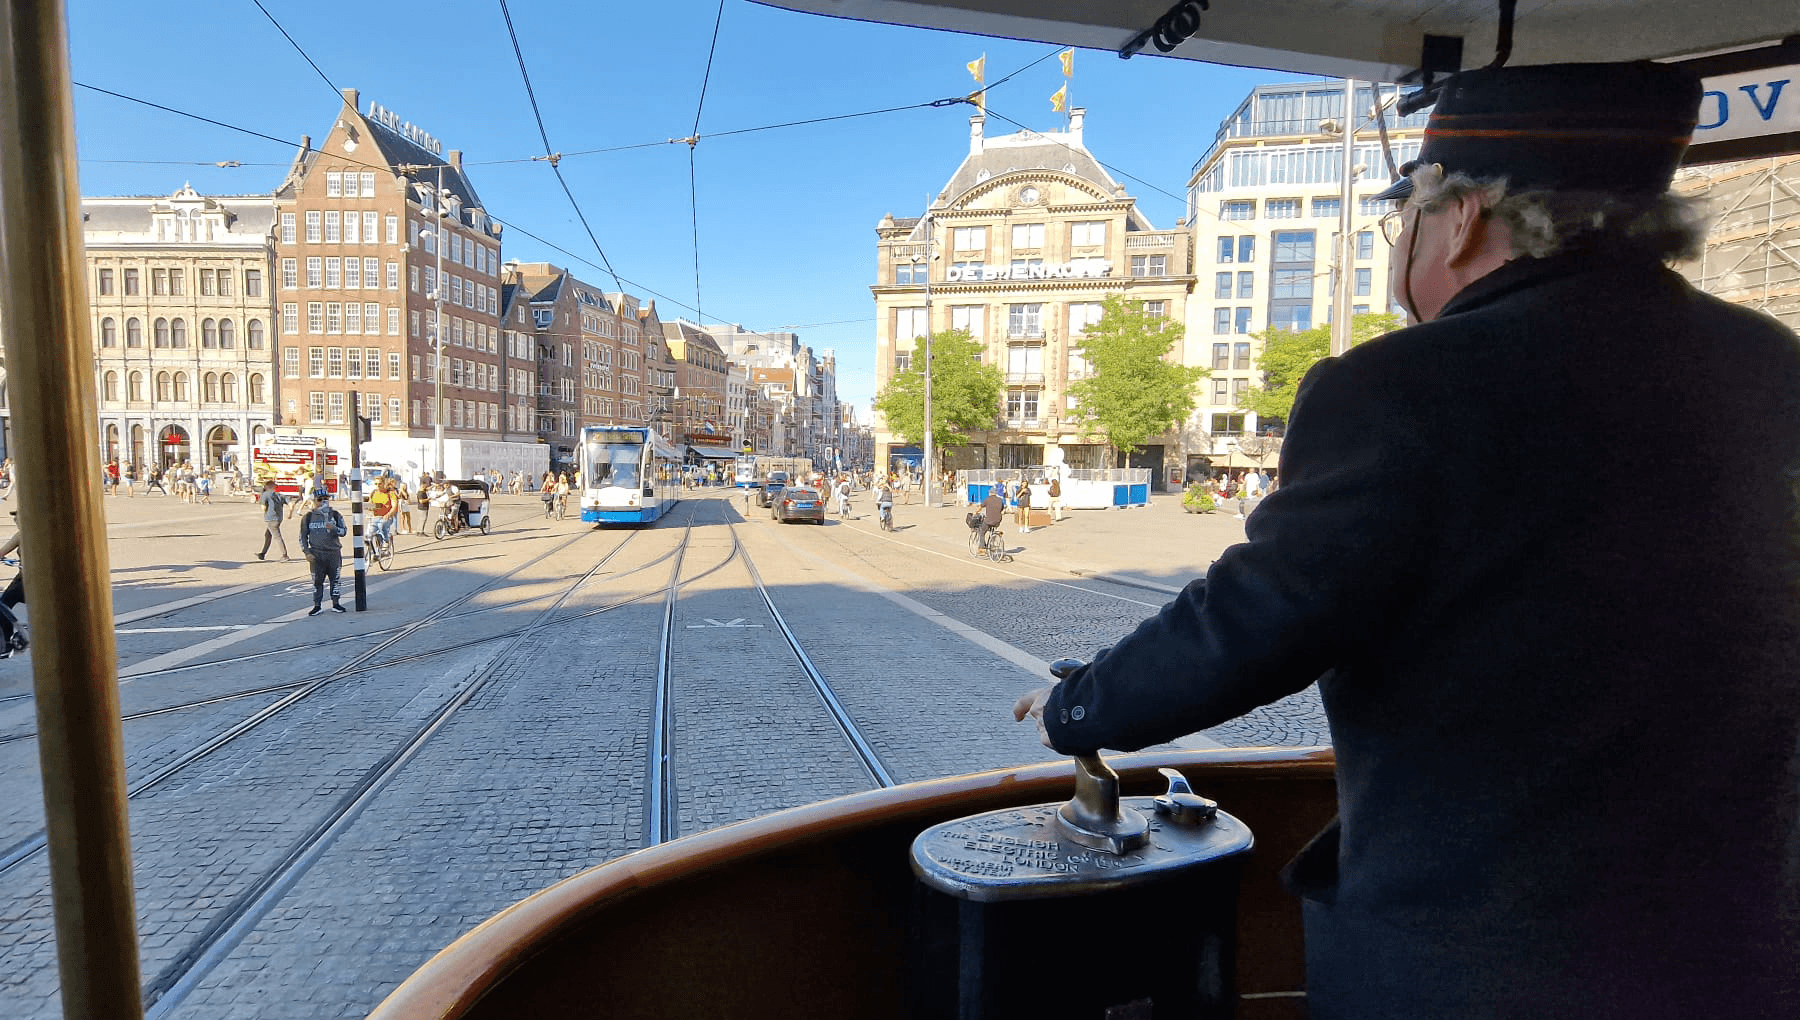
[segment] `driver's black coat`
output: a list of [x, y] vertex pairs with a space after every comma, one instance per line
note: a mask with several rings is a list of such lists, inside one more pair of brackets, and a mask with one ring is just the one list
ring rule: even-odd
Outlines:
[[1247, 534], [1172, 603], [1053, 692], [1044, 718], [1061, 750], [1136, 749], [1222, 722], [1319, 681], [1337, 752], [1341, 827], [1328, 830], [1295, 865], [1291, 882], [1307, 900], [1312, 1017], [1796, 1017], [1800, 973], [1800, 548], [1800, 352], [1793, 333], [1767, 318], [1701, 294], [1656, 262], [1574, 255], [1513, 262], [1462, 291], [1435, 321], [1396, 332], [1315, 367], [1302, 385], [1281, 457], [1280, 486], [1247, 521]]

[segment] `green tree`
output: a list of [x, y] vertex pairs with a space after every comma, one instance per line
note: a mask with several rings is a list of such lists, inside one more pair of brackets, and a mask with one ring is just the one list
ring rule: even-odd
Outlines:
[[[1291, 412], [1298, 385], [1310, 368], [1330, 353], [1331, 325], [1325, 324], [1308, 330], [1297, 331], [1275, 328], [1254, 335], [1262, 342], [1262, 352], [1255, 364], [1262, 377], [1261, 387], [1248, 391], [1243, 406], [1263, 421], [1275, 420], [1285, 422]], [[1352, 317], [1351, 340], [1353, 346], [1375, 338], [1400, 327], [1400, 317], [1392, 314], [1363, 314]]]
[[1207, 368], [1170, 362], [1167, 356], [1184, 334], [1184, 327], [1165, 318], [1147, 315], [1139, 304], [1116, 295], [1104, 301], [1101, 319], [1087, 327], [1084, 336], [1071, 342], [1092, 369], [1086, 377], [1070, 384], [1068, 392], [1075, 400], [1074, 416], [1092, 433], [1100, 433], [1115, 450], [1126, 454], [1137, 451], [1148, 438], [1181, 426], [1195, 406], [1195, 383], [1210, 372]]
[[[980, 361], [983, 346], [972, 340], [967, 330], [951, 330], [932, 334], [932, 392], [933, 444], [936, 450], [968, 444], [967, 432], [992, 429], [1003, 390], [1003, 375], [998, 367]], [[920, 342], [910, 365], [891, 379], [874, 401], [874, 408], [883, 415], [889, 427], [908, 444], [922, 446], [924, 435], [924, 344]]]

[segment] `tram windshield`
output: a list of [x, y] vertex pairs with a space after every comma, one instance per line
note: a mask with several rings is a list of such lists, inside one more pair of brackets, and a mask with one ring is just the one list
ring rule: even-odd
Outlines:
[[640, 484], [643, 445], [634, 443], [620, 443], [590, 442], [587, 446], [588, 461], [586, 472], [589, 487], [597, 488], [611, 486], [634, 488]]

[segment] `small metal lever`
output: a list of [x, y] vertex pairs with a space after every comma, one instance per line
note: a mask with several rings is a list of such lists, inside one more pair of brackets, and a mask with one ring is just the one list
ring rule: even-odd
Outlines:
[[1158, 772], [1169, 781], [1169, 791], [1153, 800], [1156, 812], [1178, 825], [1198, 825], [1210, 821], [1217, 815], [1218, 803], [1194, 793], [1185, 777], [1175, 769], [1161, 768]]
[[1120, 804], [1118, 775], [1097, 755], [1074, 755], [1076, 767], [1076, 795], [1057, 811], [1057, 821], [1064, 834], [1071, 842], [1089, 849], [1120, 855], [1149, 843], [1149, 822], [1140, 812]]

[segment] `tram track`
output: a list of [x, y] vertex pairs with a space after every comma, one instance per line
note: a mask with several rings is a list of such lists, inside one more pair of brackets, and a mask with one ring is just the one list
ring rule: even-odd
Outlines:
[[[218, 591], [165, 604], [166, 608], [153, 606], [118, 614], [114, 618], [122, 622], [137, 623], [164, 618], [179, 613], [198, 608], [241, 595], [248, 595], [268, 589], [293, 584], [294, 580], [290, 578], [261, 583], [228, 587]], [[534, 515], [528, 514], [504, 526], [510, 527], [531, 519]]]
[[152, 979], [145, 989], [146, 1020], [166, 1020], [206, 975], [216, 968], [359, 814], [389, 784], [436, 734], [489, 683], [499, 667], [542, 630], [567, 620], [604, 613], [642, 599], [655, 591], [559, 620], [557, 611], [631, 542], [635, 531], [580, 577], [524, 627], [497, 638], [469, 644], [492, 643], [498, 645], [460, 689], [430, 713], [407, 736], [369, 767], [285, 853], [274, 867], [265, 871], [209, 922], [183, 950]]
[[[507, 579], [545, 559], [568, 548], [596, 532], [584, 531], [524, 562], [512, 570], [444, 603], [425, 617], [405, 625], [390, 636], [331, 672], [299, 682], [286, 696], [218, 732], [173, 759], [126, 789], [128, 801], [160, 786], [189, 767], [338, 680], [368, 671], [361, 668], [386, 650]], [[43, 851], [48, 838], [42, 828], [0, 852], [0, 878]], [[639, 532], [629, 532], [625, 539], [572, 585], [557, 606], [628, 545]]]
[[[653, 845], [681, 837], [680, 802], [675, 701], [683, 691], [675, 664], [674, 636], [682, 589], [694, 584], [699, 577], [683, 579], [678, 563], [665, 594], [662, 635], [660, 642], [651, 717], [651, 747], [646, 788], [647, 799], [643, 845]], [[742, 563], [759, 603], [830, 722], [849, 749], [860, 775], [872, 786], [889, 787], [898, 782], [808, 654], [780, 611], [732, 522], [728, 503], [722, 522], [731, 538], [731, 551], [718, 570], [735, 561]], [[747, 664], [752, 670], [765, 670], [765, 664], [758, 659]]]

